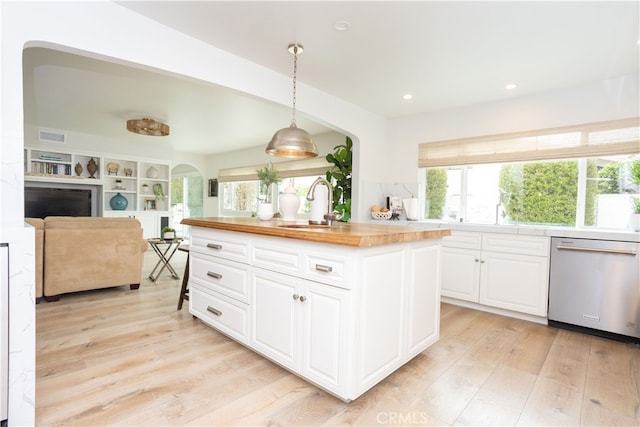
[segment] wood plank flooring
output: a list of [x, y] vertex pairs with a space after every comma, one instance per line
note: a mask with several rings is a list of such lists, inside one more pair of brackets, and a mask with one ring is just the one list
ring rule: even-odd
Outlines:
[[[37, 304], [36, 423], [42, 426], [150, 425], [155, 426], [181, 425], [312, 426], [319, 425], [537, 425], [640, 426], [640, 347], [445, 304], [441, 305], [441, 340], [352, 403], [346, 404], [191, 318], [186, 303], [181, 311], [176, 311], [180, 282], [165, 272], [155, 284], [146, 278], [137, 292], [124, 287], [66, 295], [59, 302]], [[183, 272], [186, 253], [177, 252], [172, 263], [178, 272]], [[145, 278], [156, 262], [155, 254], [150, 251], [145, 255]]]

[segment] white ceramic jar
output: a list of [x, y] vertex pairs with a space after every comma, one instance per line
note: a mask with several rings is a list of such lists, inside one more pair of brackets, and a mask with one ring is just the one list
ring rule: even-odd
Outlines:
[[279, 203], [280, 211], [282, 216], [282, 220], [288, 222], [292, 221], [296, 221], [296, 216], [301, 202], [299, 197], [297, 196], [295, 188], [289, 185], [279, 197]]

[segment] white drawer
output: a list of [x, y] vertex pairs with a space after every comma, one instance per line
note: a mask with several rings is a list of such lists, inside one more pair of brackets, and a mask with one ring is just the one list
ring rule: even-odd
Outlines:
[[248, 304], [249, 300], [249, 282], [248, 265], [232, 261], [203, 255], [195, 252], [191, 257], [191, 278], [201, 285]]
[[248, 306], [234, 301], [223, 296], [207, 292], [201, 289], [199, 285], [195, 284], [190, 284], [190, 297], [189, 301], [190, 313], [197, 317], [210, 326], [245, 344], [248, 342], [248, 327], [249, 325]]
[[549, 257], [550, 240], [548, 237], [534, 236], [525, 236], [509, 234], [504, 234], [484, 233], [483, 238], [482, 247], [484, 251], [490, 251], [514, 254], [541, 256]]
[[252, 258], [251, 265], [260, 267], [274, 271], [294, 274], [299, 273], [299, 264], [300, 250], [289, 245], [275, 245], [259, 241], [254, 241], [252, 253]]
[[245, 263], [249, 262], [249, 238], [244, 239], [238, 236], [243, 233], [232, 233], [219, 230], [209, 229], [194, 227], [191, 237], [190, 251], [192, 251]]
[[303, 269], [302, 273], [304, 278], [318, 282], [337, 285], [342, 287], [346, 287], [347, 283], [346, 277], [349, 270], [348, 261], [343, 258], [312, 254], [303, 254]]
[[443, 247], [452, 247], [468, 249], [480, 249], [482, 242], [482, 234], [478, 232], [469, 232], [452, 230], [451, 235], [443, 238], [442, 241]]

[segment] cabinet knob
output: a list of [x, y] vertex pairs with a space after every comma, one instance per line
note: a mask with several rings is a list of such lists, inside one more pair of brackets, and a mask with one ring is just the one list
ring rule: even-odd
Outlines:
[[304, 296], [300, 296], [300, 301], [302, 302], [306, 301], [307, 298]]
[[297, 300], [301, 297], [297, 294], [293, 294], [293, 296], [292, 296], [294, 300]]
[[475, 261], [476, 263], [479, 262], [479, 259], [476, 258]]

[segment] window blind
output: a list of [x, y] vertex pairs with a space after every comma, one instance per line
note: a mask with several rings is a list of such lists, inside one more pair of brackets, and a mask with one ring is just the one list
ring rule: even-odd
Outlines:
[[640, 153], [640, 117], [626, 119], [535, 131], [515, 133], [424, 143], [419, 145], [419, 167], [435, 167], [537, 160], [546, 160]]
[[[326, 172], [331, 169], [333, 165], [327, 161], [323, 156], [310, 159], [288, 161], [273, 163], [274, 168], [278, 170], [280, 178], [287, 178], [303, 176], [325, 175]], [[257, 170], [263, 168], [266, 164], [259, 165], [247, 166], [235, 168], [223, 169], [219, 171], [218, 182], [246, 181], [258, 181]]]

